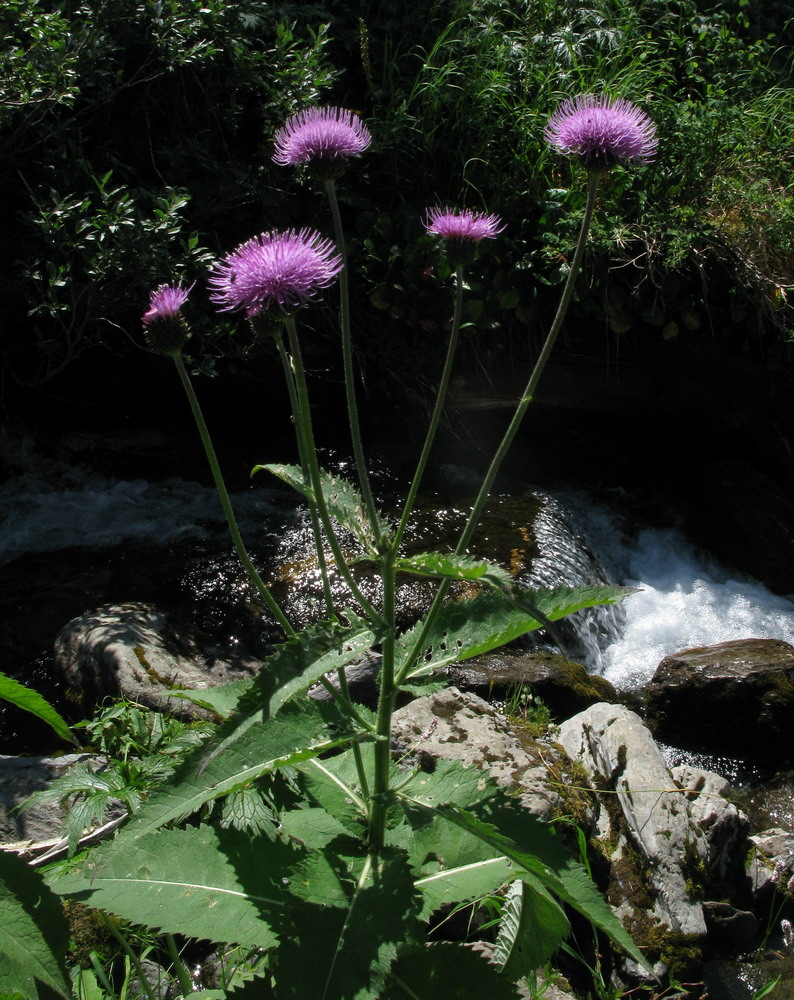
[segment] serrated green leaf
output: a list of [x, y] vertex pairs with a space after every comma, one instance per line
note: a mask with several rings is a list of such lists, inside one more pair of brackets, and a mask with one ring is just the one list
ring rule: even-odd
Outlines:
[[224, 719], [228, 718], [237, 708], [241, 700], [251, 689], [254, 683], [254, 678], [238, 680], [206, 689], [169, 689], [169, 697], [180, 698], [207, 710]]
[[[488, 591], [468, 600], [448, 602], [435, 619], [416, 664], [409, 663], [408, 659], [423, 629], [422, 621], [397, 638], [396, 673], [407, 670], [406, 677], [422, 676], [439, 670], [448, 665], [488, 652], [543, 626], [543, 622], [521, 605], [497, 592]], [[542, 617], [553, 622], [582, 609], [617, 602], [634, 592], [631, 588], [599, 586], [526, 591]]]
[[177, 933], [189, 937], [266, 949], [275, 945], [286, 916], [282, 878], [299, 856], [295, 850], [281, 843], [261, 842], [253, 853], [251, 838], [241, 832], [203, 826], [159, 831], [127, 843], [121, 851], [117, 841], [102, 845], [79, 861], [68, 874], [55, 876], [51, 887], [61, 895], [113, 913], [120, 917], [166, 933]]
[[219, 729], [205, 749], [206, 761], [216, 757], [242, 736], [254, 722], [274, 715], [327, 673], [345, 666], [371, 649], [379, 639], [367, 623], [351, 610], [344, 613], [347, 625], [337, 620], [318, 622], [309, 626], [297, 636], [280, 645], [265, 659], [259, 672], [238, 701], [235, 712]]
[[[329, 512], [338, 523], [351, 532], [367, 553], [373, 556], [377, 555], [377, 538], [370, 525], [362, 497], [355, 486], [343, 478], [321, 471], [321, 485], [324, 499]], [[269, 464], [254, 467], [253, 472], [264, 470], [272, 473], [312, 501], [316, 500], [315, 493], [311, 485], [305, 481], [300, 467], [280, 464]]]
[[570, 931], [570, 925], [562, 909], [537, 880], [525, 873], [521, 878], [510, 884], [504, 898], [498, 932], [492, 960], [512, 982], [531, 975], [550, 958]]
[[363, 737], [349, 729], [349, 720], [340, 714], [332, 704], [309, 700], [301, 706], [289, 704], [277, 715], [263, 721], [255, 721], [230, 745], [209, 760], [201, 748], [184, 762], [168, 780], [156, 788], [119, 835], [125, 842], [152, 832], [167, 823], [186, 817], [207, 803], [270, 772], [302, 762]]
[[488, 561], [469, 556], [434, 552], [426, 552], [399, 559], [395, 562], [395, 569], [411, 574], [439, 578], [448, 578], [456, 580], [483, 581], [489, 577], [509, 583], [513, 582], [509, 573], [501, 567]]
[[[559, 899], [574, 908], [605, 933], [635, 960], [646, 968], [651, 968], [583, 868], [569, 857], [538, 820], [504, 798], [503, 805], [495, 798], [497, 808], [491, 811], [497, 823], [485, 822], [472, 812], [450, 803], [431, 806], [416, 798], [410, 800], [415, 804], [432, 809], [442, 818], [473, 835], [535, 877]], [[515, 841], [503, 833], [508, 817], [512, 818]]]
[[0, 673], [0, 698], [36, 716], [48, 725], [61, 739], [75, 744], [78, 742], [72, 733], [68, 724], [50, 703], [36, 691], [21, 684], [7, 675]]
[[40, 987], [47, 987], [62, 997], [71, 997], [71, 989], [65, 965], [68, 942], [68, 929], [60, 901], [46, 885], [41, 875], [14, 854], [0, 851], [0, 985], [10, 994], [18, 994], [26, 1000], [38, 1000]]
[[[376, 862], [359, 841], [356, 853], [328, 852], [325, 861], [323, 888], [325, 905], [299, 904], [292, 912], [294, 931], [279, 949], [278, 968], [287, 996], [300, 1000], [373, 1000], [380, 996], [386, 976], [400, 946], [412, 939], [416, 926], [417, 901], [410, 872], [403, 851], [385, 849]], [[320, 871], [320, 865], [315, 863], [312, 872]], [[347, 847], [352, 848], [353, 842], [346, 837]], [[310, 948], [311, 960], [307, 962], [307, 948]]]
[[490, 1000], [517, 1000], [519, 994], [514, 984], [481, 956], [465, 946], [444, 942], [420, 948], [415, 947], [402, 950], [392, 969], [381, 1000], [412, 1000], [429, 997], [465, 998], [472, 997], [486, 997]]
[[322, 849], [338, 836], [348, 833], [348, 829], [339, 820], [324, 809], [316, 807], [302, 808], [283, 812], [280, 817], [282, 832], [287, 836], [297, 840], [308, 848]]

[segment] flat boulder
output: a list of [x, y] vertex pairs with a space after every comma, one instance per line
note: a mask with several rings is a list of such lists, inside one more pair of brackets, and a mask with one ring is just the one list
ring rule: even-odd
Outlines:
[[783, 641], [771, 639], [744, 639], [680, 651], [663, 659], [646, 688], [646, 721], [656, 737], [675, 746], [737, 757], [758, 763], [780, 766], [793, 758], [794, 748], [791, 737], [791, 721], [794, 716], [794, 647]]

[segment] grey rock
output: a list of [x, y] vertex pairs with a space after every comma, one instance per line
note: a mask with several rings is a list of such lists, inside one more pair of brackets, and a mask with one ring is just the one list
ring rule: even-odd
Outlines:
[[583, 665], [568, 659], [560, 653], [538, 650], [520, 654], [498, 653], [477, 657], [449, 668], [447, 672], [452, 684], [462, 690], [468, 690], [491, 699], [507, 699], [515, 689], [523, 689], [540, 698], [557, 720], [565, 719], [593, 704], [604, 701], [617, 702], [620, 698], [611, 683], [602, 677], [589, 673]]
[[550, 787], [547, 764], [560, 758], [551, 745], [544, 746], [543, 756], [531, 753], [511, 729], [507, 719], [478, 696], [450, 687], [428, 696], [417, 699], [394, 713], [393, 739], [401, 751], [421, 767], [436, 759], [458, 760], [467, 765], [487, 770], [501, 785], [519, 790], [521, 803], [530, 811], [541, 818], [548, 819], [562, 807], [562, 797]]
[[698, 937], [705, 936], [706, 928], [701, 905], [691, 897], [687, 884], [686, 864], [705, 859], [708, 853], [706, 839], [691, 820], [685, 798], [675, 785], [663, 758], [650, 733], [636, 714], [621, 706], [598, 704], [562, 724], [558, 738], [568, 754], [581, 762], [588, 773], [606, 784], [614, 793], [622, 815], [622, 829], [610, 829], [610, 839], [617, 837], [617, 848], [612, 856], [613, 868], [631, 852], [638, 852], [647, 861], [652, 890], [640, 903], [627, 896], [616, 908], [617, 915], [635, 921], [638, 909], [646, 910], [674, 934]]
[[758, 920], [752, 912], [735, 908], [730, 903], [723, 901], [708, 901], [704, 904], [704, 913], [710, 937], [714, 941], [724, 946], [746, 948], [749, 942], [754, 940], [758, 932]]
[[745, 876], [744, 859], [748, 848], [749, 820], [737, 807], [724, 797], [730, 783], [721, 776], [693, 766], [685, 765], [672, 768], [671, 772], [676, 785], [687, 792], [685, 797], [691, 822], [705, 837], [704, 879], [705, 887], [713, 896], [734, 895], [742, 889]]
[[58, 635], [55, 646], [56, 665], [73, 691], [89, 706], [98, 698], [107, 695], [125, 697], [151, 709], [170, 712], [184, 718], [203, 718], [205, 713], [188, 702], [168, 694], [174, 689], [203, 689], [220, 684], [253, 676], [259, 668], [260, 662], [244, 655], [233, 660], [219, 656], [195, 629], [149, 604], [132, 603], [105, 606], [75, 618]]
[[749, 840], [754, 849], [747, 863], [747, 873], [750, 879], [757, 906], [766, 906], [776, 889], [783, 889], [794, 875], [794, 833], [778, 827], [766, 830], [751, 836]]

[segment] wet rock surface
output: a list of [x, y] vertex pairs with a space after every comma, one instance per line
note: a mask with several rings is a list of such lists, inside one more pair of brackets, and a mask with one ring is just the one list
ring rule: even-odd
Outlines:
[[582, 664], [568, 659], [560, 653], [538, 650], [529, 653], [512, 655], [501, 653], [475, 658], [449, 668], [447, 673], [451, 683], [462, 690], [471, 691], [490, 700], [505, 700], [524, 691], [542, 700], [557, 721], [563, 720], [595, 703], [603, 701], [615, 702], [619, 700], [616, 690], [606, 678], [588, 672]]
[[743, 639], [684, 650], [663, 659], [646, 689], [647, 721], [656, 736], [674, 745], [719, 753], [729, 753], [746, 760], [781, 766], [794, 757], [794, 745], [791, 739], [791, 720], [794, 716], [794, 646], [772, 639]]

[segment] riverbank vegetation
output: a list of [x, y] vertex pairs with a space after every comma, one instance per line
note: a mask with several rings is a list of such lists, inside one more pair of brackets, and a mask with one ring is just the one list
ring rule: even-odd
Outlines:
[[[1, 11], [6, 51], [0, 70], [0, 172], [3, 184], [2, 319], [4, 383], [66, 392], [80, 357], [95, 369], [112, 356], [138, 357], [140, 306], [150, 288], [169, 277], [202, 278], [221, 251], [256, 230], [285, 225], [297, 199], [308, 224], [322, 217], [322, 207], [309, 185], [271, 161], [273, 132], [288, 115], [313, 103], [336, 104], [360, 111], [376, 138], [354, 188], [340, 191], [358, 273], [356, 347], [371, 362], [370, 378], [416, 376], [440, 351], [435, 333], [446, 321], [445, 271], [420, 223], [426, 206], [446, 201], [499, 212], [507, 225], [498, 256], [471, 274], [463, 337], [469, 361], [489, 360], [540, 343], [568, 266], [584, 200], [567, 163], [556, 160], [543, 145], [543, 128], [550, 109], [571, 94], [590, 91], [639, 97], [659, 129], [661, 156], [640, 180], [629, 172], [612, 175], [602, 187], [583, 279], [591, 293], [573, 306], [572, 324], [597, 330], [615, 352], [659, 340], [683, 342], [703, 335], [762, 355], [773, 369], [787, 362], [792, 324], [794, 201], [791, 187], [793, 26], [786, 3], [604, 0], [585, 6], [561, 0], [426, 2], [421, 11], [400, 1], [289, 6], [246, 0], [238, 4], [117, 0], [88, 5], [12, 0]], [[248, 345], [216, 339], [195, 350], [209, 367], [212, 356], [246, 350]]]

